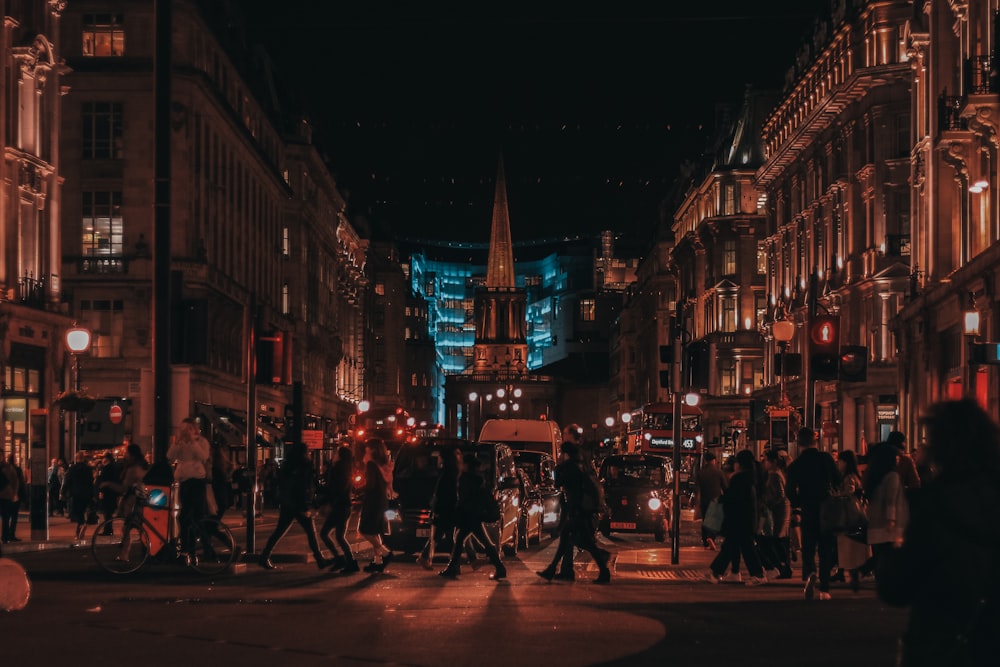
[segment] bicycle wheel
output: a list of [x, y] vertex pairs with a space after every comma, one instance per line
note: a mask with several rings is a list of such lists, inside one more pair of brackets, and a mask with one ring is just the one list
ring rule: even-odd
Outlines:
[[195, 557], [191, 560], [190, 565], [194, 570], [202, 574], [211, 575], [222, 573], [231, 567], [237, 556], [237, 548], [231, 532], [225, 525], [213, 518], [204, 518], [195, 525]]
[[134, 519], [127, 519], [123, 517], [114, 517], [96, 526], [91, 543], [92, 553], [98, 564], [106, 571], [115, 574], [127, 574], [137, 571], [147, 560], [149, 553], [149, 538], [144, 528], [136, 524]]

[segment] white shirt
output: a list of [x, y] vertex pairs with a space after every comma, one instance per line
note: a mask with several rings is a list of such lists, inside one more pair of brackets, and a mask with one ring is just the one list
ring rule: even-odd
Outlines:
[[200, 436], [196, 436], [193, 440], [183, 440], [179, 438], [172, 444], [167, 453], [167, 458], [176, 463], [174, 475], [177, 481], [183, 481], [189, 479], [206, 479], [206, 466], [210, 459], [210, 452], [208, 440]]

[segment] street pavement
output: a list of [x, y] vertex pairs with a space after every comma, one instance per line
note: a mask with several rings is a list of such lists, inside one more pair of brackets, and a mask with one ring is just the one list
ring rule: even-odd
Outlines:
[[[535, 575], [552, 557], [556, 545], [549, 539], [506, 560], [510, 579], [500, 584], [488, 580], [489, 566], [473, 571], [466, 565], [458, 580], [446, 580], [403, 557], [391, 562], [384, 575], [347, 575], [320, 571], [308, 556], [303, 532], [294, 525], [275, 551], [279, 568], [268, 572], [252, 562], [227, 575], [206, 579], [179, 565], [148, 565], [133, 576], [113, 576], [100, 571], [86, 548], [72, 548], [72, 526], [55, 516], [45, 548], [31, 542], [5, 545], [4, 555], [22, 564], [31, 579], [31, 599], [25, 609], [0, 615], [0, 642], [5, 659], [46, 665], [64, 660], [69, 650], [86, 664], [112, 659], [140, 660], [147, 665], [172, 665], [191, 659], [200, 664], [268, 665], [513, 665], [685, 665], [736, 659], [746, 665], [890, 665], [906, 611], [888, 608], [876, 599], [871, 581], [856, 595], [840, 584], [831, 601], [805, 601], [798, 578], [750, 588], [733, 583], [709, 584], [702, 578], [714, 553], [699, 546], [696, 521], [684, 521], [678, 564], [672, 564], [670, 544], [655, 543], [650, 536], [617, 535], [601, 544], [617, 553], [611, 586], [592, 584], [597, 569], [584, 553], [576, 558], [577, 582], [546, 582]], [[257, 525], [258, 549], [269, 534], [277, 513], [269, 509]], [[242, 540], [241, 517], [234, 514], [226, 520]]]

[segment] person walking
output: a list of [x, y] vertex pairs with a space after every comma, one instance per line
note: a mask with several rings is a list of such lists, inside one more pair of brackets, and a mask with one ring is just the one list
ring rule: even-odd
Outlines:
[[328, 567], [333, 562], [326, 559], [321, 552], [310, 510], [310, 503], [313, 496], [315, 473], [304, 445], [299, 442], [286, 446], [284, 460], [279, 468], [277, 478], [277, 492], [279, 515], [276, 525], [259, 557], [258, 564], [265, 569], [275, 569], [275, 565], [270, 557], [279, 540], [286, 534], [293, 521], [297, 522], [304, 530], [309, 547], [314, 555], [317, 565], [321, 569]]
[[189, 558], [194, 557], [194, 535], [192, 527], [207, 514], [206, 493], [207, 480], [210, 470], [210, 446], [206, 439], [201, 436], [198, 422], [193, 418], [185, 418], [181, 424], [179, 434], [167, 450], [167, 459], [175, 464], [174, 477], [179, 484], [179, 495], [180, 509], [178, 518], [181, 534], [181, 550]]
[[49, 505], [49, 516], [52, 517], [57, 513], [61, 516], [66, 513], [62, 505], [60, 495], [66, 468], [63, 459], [52, 458], [47, 474], [47, 486]]
[[502, 580], [506, 578], [506, 569], [499, 556], [497, 548], [486, 533], [483, 523], [491, 499], [486, 496], [491, 492], [485, 486], [483, 478], [479, 473], [479, 463], [475, 453], [466, 453], [463, 457], [459, 473], [457, 500], [455, 507], [455, 517], [457, 529], [450, 560], [447, 567], [438, 574], [445, 577], [457, 577], [460, 573], [459, 560], [468, 539], [475, 537], [483, 547], [489, 560], [494, 567], [494, 571], [490, 576], [490, 580]]
[[388, 508], [388, 488], [386, 468], [389, 464], [388, 452], [384, 443], [380, 440], [370, 440], [365, 444], [364, 465], [364, 477], [365, 483], [358, 531], [372, 547], [373, 554], [371, 562], [362, 569], [369, 573], [383, 573], [387, 563], [393, 559], [392, 551], [385, 547], [382, 537], [386, 532], [387, 528], [385, 513]]
[[18, 475], [14, 465], [0, 454], [0, 542], [7, 543], [12, 541], [13, 528], [16, 518], [20, 488]]
[[76, 534], [76, 540], [82, 540], [85, 532], [88, 511], [94, 502], [94, 476], [92, 468], [88, 463], [84, 451], [76, 452], [75, 461], [65, 473], [61, 496], [68, 504], [68, 514], [71, 522], [77, 523]]
[[[122, 469], [117, 463], [113, 454], [109, 452], [102, 457], [102, 462], [96, 480], [98, 504], [105, 520], [110, 520], [117, 510], [120, 496], [117, 486], [121, 479]], [[111, 526], [107, 525], [105, 529], [110, 534]], [[114, 482], [114, 486], [108, 484]]]
[[[561, 461], [555, 470], [555, 483], [562, 493], [562, 514], [559, 546], [549, 566], [535, 574], [549, 581], [560, 578], [571, 581], [575, 579], [571, 564], [567, 566], [565, 556], [575, 548], [589, 552], [599, 568], [599, 574], [593, 583], [610, 584], [611, 576], [609, 565], [611, 553], [596, 544], [595, 537], [597, 516], [603, 505], [603, 497], [600, 493], [600, 484], [587, 468], [588, 464], [581, 459], [579, 448], [572, 441], [564, 441], [561, 446]], [[561, 564], [562, 568], [558, 573], [555, 568]]]
[[[845, 533], [836, 534], [837, 562], [841, 572], [846, 572], [851, 590], [857, 592], [860, 586], [860, 571], [868, 559], [868, 545], [850, 537]], [[855, 452], [851, 450], [845, 450], [840, 452], [836, 463], [842, 478], [842, 483], [838, 490], [838, 495], [848, 497], [853, 496], [859, 500], [865, 495]]]
[[789, 535], [791, 508], [786, 492], [785, 459], [776, 449], [766, 451], [765, 458], [766, 477], [760, 500], [761, 511], [770, 520], [760, 522], [763, 524], [758, 543], [760, 554], [766, 566], [773, 568], [775, 579], [788, 579], [792, 577], [792, 571], [789, 559], [790, 548]]
[[[436, 543], [443, 536], [449, 536], [448, 544], [453, 546], [456, 528], [456, 508], [458, 496], [459, 463], [457, 458], [461, 453], [458, 449], [454, 451], [443, 451], [440, 460], [441, 471], [436, 482], [431, 502], [431, 532], [427, 542], [417, 559], [418, 564], [427, 569], [432, 569]], [[474, 565], [477, 559], [476, 553], [471, 540], [467, 540], [465, 547], [468, 561]]]
[[722, 497], [723, 509], [723, 521], [721, 533], [724, 538], [722, 546], [711, 564], [707, 579], [712, 583], [720, 583], [728, 565], [732, 564], [737, 555], [741, 555], [750, 575], [745, 585], [755, 586], [767, 583], [761, 562], [757, 553], [754, 541], [758, 526], [757, 508], [759, 488], [756, 460], [752, 451], [746, 449], [739, 451], [735, 457], [735, 471]]
[[909, 617], [899, 645], [897, 664], [903, 667], [936, 667], [942, 664], [981, 667], [997, 664], [995, 639], [1000, 631], [1000, 609], [996, 574], [1000, 561], [1000, 526], [995, 519], [1000, 502], [1000, 426], [972, 399], [936, 403], [929, 408], [923, 420], [926, 427], [928, 461], [934, 471], [928, 483], [911, 494], [909, 519], [902, 536], [879, 559], [876, 584], [879, 597], [889, 605], [910, 608]]
[[[708, 451], [704, 456], [704, 463], [698, 470], [695, 477], [697, 502], [702, 520], [704, 520], [706, 513], [711, 502], [721, 497], [726, 486], [726, 478], [719, 466], [718, 460], [714, 453]], [[702, 523], [701, 530], [701, 538], [704, 547], [714, 550], [718, 549], [715, 539], [717, 534]]]
[[136, 497], [137, 489], [141, 487], [146, 473], [149, 468], [139, 444], [132, 443], [127, 446], [124, 460], [120, 468], [120, 473], [117, 479], [98, 479], [98, 493], [113, 493], [119, 500], [119, 505], [115, 511], [118, 515], [128, 517], [131, 513]]
[[[353, 555], [350, 543], [346, 538], [346, 530], [352, 507], [351, 496], [351, 478], [353, 467], [353, 452], [349, 446], [340, 446], [336, 451], [334, 462], [324, 470], [324, 504], [326, 508], [326, 517], [319, 533], [321, 538], [333, 556], [332, 568], [347, 573], [354, 573], [361, 570]], [[331, 533], [335, 535], [336, 543], [331, 539]]]
[[211, 475], [210, 483], [216, 504], [215, 518], [221, 521], [224, 514], [233, 504], [233, 498], [232, 477], [234, 465], [228, 449], [216, 440], [210, 445]]
[[894, 447], [884, 443], [872, 448], [869, 454], [867, 467], [864, 478], [864, 490], [869, 500], [868, 517], [867, 542], [871, 549], [872, 555], [870, 562], [862, 569], [866, 572], [879, 572], [879, 562], [898, 540], [902, 539], [904, 529], [908, 519], [908, 506], [905, 487], [897, 470], [897, 462], [898, 450]]
[[840, 477], [831, 454], [818, 451], [815, 433], [812, 428], [801, 428], [797, 435], [798, 455], [788, 468], [787, 485], [789, 499], [792, 505], [800, 509], [802, 537], [802, 578], [805, 583], [803, 591], [804, 597], [810, 600], [816, 597], [817, 575], [817, 555], [819, 563], [818, 583], [820, 600], [830, 600], [829, 586], [835, 546], [834, 533], [822, 529], [820, 518], [820, 508], [832, 490], [840, 486]]

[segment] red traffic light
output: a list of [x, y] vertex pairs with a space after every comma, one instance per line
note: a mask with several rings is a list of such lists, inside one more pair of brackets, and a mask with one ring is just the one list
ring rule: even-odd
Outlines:
[[827, 315], [815, 317], [810, 326], [810, 337], [814, 352], [824, 352], [837, 354], [839, 351], [839, 316]]

